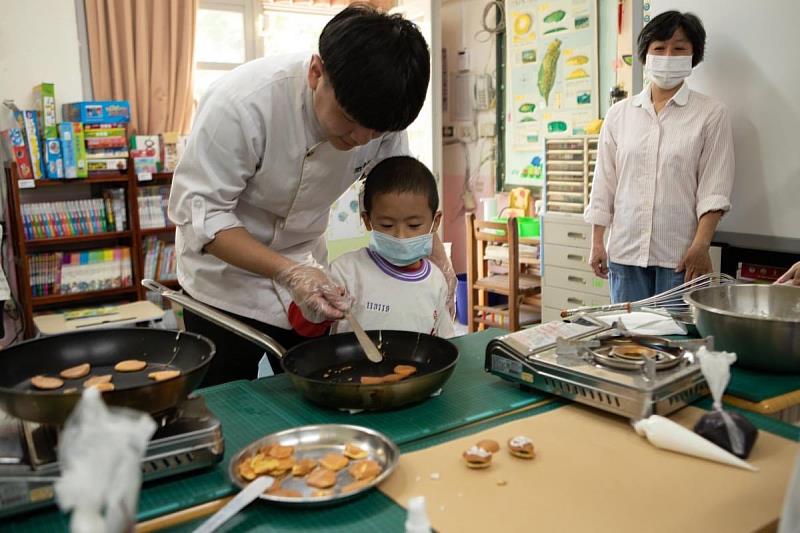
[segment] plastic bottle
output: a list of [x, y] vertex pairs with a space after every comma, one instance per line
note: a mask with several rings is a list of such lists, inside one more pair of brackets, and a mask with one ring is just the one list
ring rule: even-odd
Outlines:
[[407, 519], [405, 523], [405, 533], [431, 533], [431, 525], [427, 514], [425, 500], [425, 496], [417, 496], [409, 499], [408, 508]]

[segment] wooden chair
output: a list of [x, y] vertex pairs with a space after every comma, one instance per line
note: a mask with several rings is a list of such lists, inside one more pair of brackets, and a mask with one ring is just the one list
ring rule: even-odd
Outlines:
[[[466, 215], [468, 317], [467, 322], [469, 333], [486, 326], [501, 327], [515, 332], [523, 326], [539, 322], [541, 310], [539, 295], [541, 285], [538, 254], [520, 254], [520, 244], [538, 246], [539, 238], [519, 238], [516, 218], [512, 217], [505, 223], [482, 221], [476, 219], [474, 213]], [[490, 306], [488, 302], [489, 293], [507, 295], [507, 304]], [[501, 270], [507, 269], [507, 273], [490, 272], [491, 263], [499, 265]], [[521, 311], [526, 311], [529, 315], [527, 319], [521, 321]]]

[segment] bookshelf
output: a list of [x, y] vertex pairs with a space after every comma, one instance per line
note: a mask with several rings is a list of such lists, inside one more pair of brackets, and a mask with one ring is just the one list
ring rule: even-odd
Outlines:
[[[139, 197], [141, 188], [155, 186], [169, 187], [173, 173], [164, 172], [154, 173], [151, 180], [140, 182], [130, 163], [126, 171], [93, 172], [88, 178], [48, 180], [20, 180], [16, 165], [12, 163], [4, 168], [8, 195], [8, 219], [10, 223], [9, 233], [13, 248], [20, 306], [25, 326], [25, 337], [29, 338], [36, 332], [32, 317], [37, 313], [71, 307], [79, 307], [118, 302], [142, 300], [146, 299], [146, 292], [140, 283], [144, 270], [143, 240], [150, 235], [161, 239], [169, 239], [176, 229], [171, 225], [154, 228], [141, 228], [139, 213]], [[61, 294], [33, 295], [31, 281], [32, 255], [56, 252], [73, 252], [110, 247], [130, 247], [131, 273], [132, 285], [102, 290]], [[32, 238], [27, 232], [23, 221], [22, 205], [50, 201], [54, 196], [58, 202], [101, 197], [103, 190], [111, 188], [124, 190], [124, 204], [126, 212], [126, 228], [120, 231], [99, 231], [94, 233], [64, 236], [49, 236]], [[178, 288], [177, 280], [167, 279], [160, 282], [172, 288]]]

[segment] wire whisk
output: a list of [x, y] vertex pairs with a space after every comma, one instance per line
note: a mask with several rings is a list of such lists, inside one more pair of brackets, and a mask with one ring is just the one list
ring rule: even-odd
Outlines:
[[686, 283], [648, 298], [637, 301], [597, 306], [585, 306], [561, 311], [561, 317], [566, 318], [579, 313], [589, 313], [619, 311], [628, 312], [644, 309], [659, 309], [665, 311], [674, 317], [686, 318], [690, 313], [690, 307], [683, 299], [684, 294], [702, 288], [719, 285], [728, 285], [735, 284], [736, 280], [728, 274], [710, 273], [698, 277]]

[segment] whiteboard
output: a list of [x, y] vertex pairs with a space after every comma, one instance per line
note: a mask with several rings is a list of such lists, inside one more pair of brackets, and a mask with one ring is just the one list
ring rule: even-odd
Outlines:
[[649, 0], [650, 7], [643, 15], [652, 17], [670, 9], [693, 12], [703, 21], [707, 34], [705, 58], [688, 79], [691, 88], [719, 99], [727, 105], [732, 124], [734, 138], [736, 174], [731, 211], [724, 216], [719, 227], [720, 231], [795, 238], [800, 238], [800, 61], [797, 48], [798, 24], [800, 20], [800, 1], [796, 0]]

